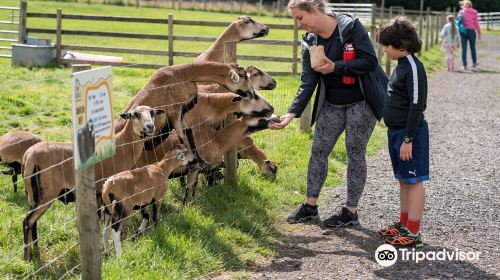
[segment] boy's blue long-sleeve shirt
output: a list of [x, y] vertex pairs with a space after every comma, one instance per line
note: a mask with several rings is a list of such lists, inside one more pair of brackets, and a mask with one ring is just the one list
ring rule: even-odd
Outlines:
[[420, 124], [424, 119], [424, 112], [426, 108], [427, 94], [427, 78], [424, 66], [415, 56], [410, 54], [398, 60], [398, 65], [394, 70], [388, 84], [388, 96], [386, 99], [383, 114], [385, 124], [390, 128], [405, 128], [405, 136], [414, 138], [416, 131]]

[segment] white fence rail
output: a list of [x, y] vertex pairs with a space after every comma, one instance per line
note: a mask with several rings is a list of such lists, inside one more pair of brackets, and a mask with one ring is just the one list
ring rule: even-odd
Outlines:
[[500, 26], [500, 12], [492, 12], [490, 13], [478, 13], [479, 21], [480, 24], [482, 28], [486, 27], [489, 31], [489, 29], [499, 28]]

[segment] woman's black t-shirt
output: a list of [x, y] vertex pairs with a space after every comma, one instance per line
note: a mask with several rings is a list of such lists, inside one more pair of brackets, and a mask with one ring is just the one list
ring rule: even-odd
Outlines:
[[[358, 78], [356, 77], [355, 84], [349, 85], [342, 84], [342, 76], [332, 73], [324, 74], [320, 74], [324, 81], [325, 85], [326, 100], [332, 104], [341, 105], [349, 104], [364, 100], [363, 94], [361, 90]], [[334, 62], [338, 60], [343, 60], [343, 46], [340, 38], [339, 29], [336, 27], [330, 38], [322, 39], [319, 35], [317, 38], [318, 45], [323, 45], [325, 49], [325, 53], [328, 58]]]

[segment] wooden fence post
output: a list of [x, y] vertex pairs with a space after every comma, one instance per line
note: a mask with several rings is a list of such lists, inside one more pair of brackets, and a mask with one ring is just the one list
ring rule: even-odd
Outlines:
[[61, 56], [62, 34], [62, 13], [61, 9], [57, 9], [56, 22], [56, 59], [57, 65], [61, 65]]
[[[94, 166], [81, 170], [75, 171], [76, 195], [76, 205], [79, 236], [81, 275], [81, 279], [101, 279], [101, 261], [99, 237], [99, 226], [97, 212]], [[73, 65], [73, 72], [77, 72], [90, 69], [90, 64]]]
[[486, 16], [487, 22], [487, 30], [490, 30], [490, 27], [491, 15], [489, 12]]
[[311, 132], [311, 120], [312, 116], [311, 109], [311, 99], [307, 105], [302, 114], [300, 117], [300, 130], [307, 133]]
[[430, 43], [429, 38], [431, 25], [430, 24], [430, 16], [431, 8], [429, 7], [427, 7], [426, 16], [426, 24], [425, 41], [425, 48], [426, 52], [428, 50], [430, 46], [429, 41]]
[[[225, 169], [224, 171], [225, 183], [234, 186], [238, 185], [237, 184], [237, 155], [238, 151], [237, 149], [237, 145], [234, 145], [224, 156]], [[224, 44], [224, 63], [236, 63], [236, 42], [232, 41], [225, 41]], [[236, 120], [236, 117], [233, 115], [226, 117], [226, 124], [230, 124]]]
[[[420, 39], [420, 40], [424, 39], [422, 38], [423, 32], [423, 8], [424, 0], [420, 0], [419, 18], [418, 36]], [[422, 52], [421, 50], [418, 54], [420, 56]]]
[[293, 45], [292, 50], [293, 50], [292, 57], [293, 55], [292, 72], [293, 75], [297, 74], [297, 69], [298, 51], [298, 28], [295, 20], [294, 19]]
[[435, 32], [434, 45], [438, 44], [439, 42], [440, 28], [441, 30], [440, 21], [440, 15], [438, 14], [439, 15], [435, 15], [435, 28], [434, 26]]
[[372, 43], [373, 44], [371, 45], [376, 47], [375, 42], [376, 44], [376, 38], [375, 40], [376, 32], [376, 4], [372, 4], [371, 11], [372, 15], [371, 18], [371, 26], [370, 30], [371, 34], [370, 38]]
[[26, 30], [27, 26], [27, 3], [26, 1], [22, 1], [20, 2], [20, 6], [19, 17], [20, 15], [19, 22], [18, 42], [18, 43], [23, 44], [27, 43], [26, 42], [27, 36]]
[[259, 15], [263, 15], [263, 0], [259, 0]]
[[170, 66], [174, 64], [173, 50], [174, 46], [173, 31], [173, 15], [171, 14], [169, 14], [168, 19], [168, 65]]

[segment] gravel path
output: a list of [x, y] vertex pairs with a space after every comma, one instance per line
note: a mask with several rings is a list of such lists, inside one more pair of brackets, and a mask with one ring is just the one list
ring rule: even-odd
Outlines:
[[[293, 225], [286, 226], [285, 243], [277, 245], [280, 256], [256, 267], [249, 275], [249, 279], [405, 279], [439, 279], [443, 278], [464, 279], [500, 279], [500, 140], [500, 36], [486, 35], [479, 46], [480, 71], [437, 72], [429, 81], [429, 94], [426, 115], [430, 129], [431, 179], [426, 186], [426, 206], [422, 227], [426, 251], [436, 251], [446, 249], [449, 253], [456, 250], [481, 252], [479, 261], [424, 261], [417, 263], [410, 261], [398, 261], [395, 265], [384, 268], [376, 263], [374, 257], [375, 249], [383, 243], [376, 236], [376, 232], [381, 226], [399, 220], [399, 203], [397, 182], [393, 178], [387, 149], [369, 159], [369, 177], [360, 206], [361, 226], [331, 231], [323, 229], [319, 224]], [[320, 206], [320, 213], [324, 219], [338, 210], [334, 208], [345, 201], [345, 186], [322, 193], [324, 202]]]

